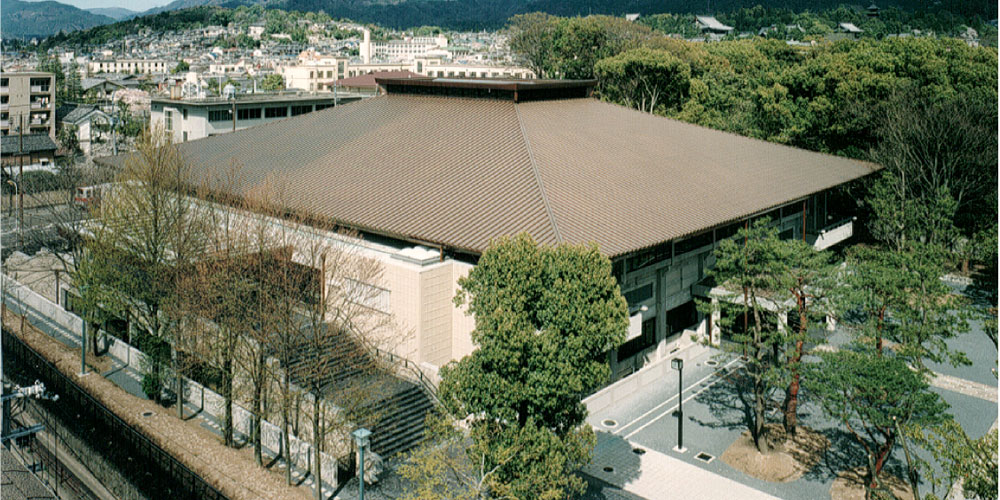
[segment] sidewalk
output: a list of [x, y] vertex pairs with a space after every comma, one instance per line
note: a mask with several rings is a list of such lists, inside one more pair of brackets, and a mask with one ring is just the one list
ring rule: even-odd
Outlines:
[[[599, 432], [593, 461], [582, 470], [587, 474], [650, 500], [664, 500], [680, 498], [706, 500], [777, 500], [777, 498], [730, 479], [718, 475], [691, 464], [603, 432]], [[644, 450], [642, 455], [635, 453], [635, 449]]]

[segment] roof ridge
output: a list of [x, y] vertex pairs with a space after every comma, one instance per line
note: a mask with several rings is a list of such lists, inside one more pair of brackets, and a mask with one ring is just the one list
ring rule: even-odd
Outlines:
[[515, 102], [513, 104], [521, 133], [528, 154], [530, 165], [542, 198], [543, 204], [556, 238], [556, 243], [563, 243], [564, 241], [560, 233], [559, 228], [551, 208], [546, 192], [544, 184], [541, 178], [528, 136], [523, 123], [519, 109], [519, 103]]

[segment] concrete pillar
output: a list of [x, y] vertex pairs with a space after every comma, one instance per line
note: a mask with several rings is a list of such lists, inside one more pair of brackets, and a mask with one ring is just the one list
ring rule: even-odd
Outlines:
[[721, 309], [717, 298], [712, 298], [711, 301], [712, 308], [710, 326], [711, 324], [710, 341], [711, 345], [718, 347], [721, 343], [721, 328], [720, 324], [721, 318]]

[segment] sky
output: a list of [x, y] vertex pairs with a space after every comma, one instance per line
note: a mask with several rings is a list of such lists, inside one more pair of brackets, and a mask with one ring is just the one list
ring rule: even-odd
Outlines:
[[[112, 7], [121, 7], [136, 11], [143, 11], [151, 8], [168, 4], [171, 0], [55, 0], [61, 3], [72, 5], [82, 9]], [[40, 0], [24, 0], [27, 1], [42, 1]]]

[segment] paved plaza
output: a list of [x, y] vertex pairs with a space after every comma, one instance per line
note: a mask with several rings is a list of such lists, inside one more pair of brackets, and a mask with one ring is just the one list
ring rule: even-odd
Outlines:
[[[685, 453], [676, 452], [678, 391], [677, 373], [671, 370], [662, 381], [621, 399], [588, 417], [588, 421], [599, 435], [593, 463], [584, 469], [585, 473], [629, 492], [651, 500], [685, 498], [730, 500], [737, 498], [830, 499], [829, 490], [838, 472], [865, 464], [863, 452], [853, 437], [823, 415], [818, 404], [803, 393], [799, 423], [827, 435], [832, 444], [819, 463], [800, 479], [786, 483], [773, 483], [750, 477], [718, 459], [744, 430], [742, 405], [731, 384], [726, 383], [727, 375], [740, 368], [740, 360], [719, 350], [694, 345], [675, 354], [684, 360], [683, 423]], [[939, 364], [928, 365], [937, 375], [931, 382], [932, 390], [951, 406], [950, 412], [972, 438], [983, 436], [997, 420], [997, 381], [992, 370], [996, 366], [997, 352], [982, 330], [983, 324], [973, 321], [971, 331], [949, 341], [949, 348], [965, 352], [973, 365], [956, 367]], [[904, 477], [903, 452], [898, 448], [886, 468], [889, 473]], [[848, 339], [847, 333], [839, 330], [824, 335], [829, 343], [823, 348], [835, 348]], [[923, 483], [921, 493], [931, 492], [930, 485]], [[780, 414], [771, 414], [772, 421], [781, 422]], [[939, 498], [948, 492], [936, 491]]]

